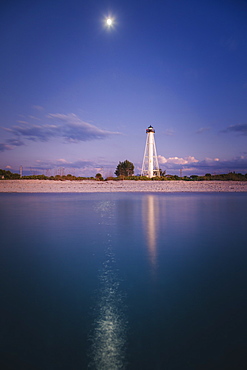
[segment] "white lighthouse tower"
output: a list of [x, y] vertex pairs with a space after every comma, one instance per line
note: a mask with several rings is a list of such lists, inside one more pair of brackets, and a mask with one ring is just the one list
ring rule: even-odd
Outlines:
[[148, 176], [146, 177], [152, 178], [156, 176], [160, 176], [159, 166], [158, 161], [154, 136], [155, 131], [153, 127], [149, 126], [146, 130], [147, 136], [145, 150], [143, 160], [142, 168], [141, 172], [141, 176]]

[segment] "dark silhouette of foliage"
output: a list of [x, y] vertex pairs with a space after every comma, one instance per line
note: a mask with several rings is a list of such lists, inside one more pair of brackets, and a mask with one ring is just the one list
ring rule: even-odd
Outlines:
[[160, 177], [164, 177], [166, 174], [166, 170], [163, 171], [162, 169], [159, 169]]
[[0, 179], [19, 179], [20, 177], [20, 175], [16, 173], [12, 173], [11, 171], [8, 171], [0, 169]]
[[119, 163], [116, 169], [115, 173], [117, 177], [124, 176], [124, 177], [126, 176], [128, 177], [133, 175], [134, 173], [134, 164], [131, 162], [127, 160], [123, 161], [125, 162], [119, 162]]
[[[247, 181], [247, 173], [245, 174], [232, 172], [225, 174], [219, 174], [215, 175], [207, 173], [203, 176], [195, 175], [180, 177], [176, 175], [164, 174], [160, 177], [155, 177], [151, 179], [145, 176], [133, 176], [134, 170], [134, 164], [126, 160], [123, 162], [119, 162], [115, 174], [119, 177], [107, 177], [106, 181], [114, 180], [115, 181], [123, 180], [148, 181], [174, 181], [178, 180], [191, 181]], [[70, 174], [61, 176], [61, 175], [52, 176], [48, 177], [43, 174], [41, 175], [35, 175], [23, 176], [21, 179], [19, 174], [4, 170], [0, 169], [0, 180], [12, 180], [19, 179], [23, 180], [27, 179], [38, 180], [50, 180], [63, 181], [68, 180], [72, 181], [89, 180], [96, 180], [94, 181], [104, 180], [101, 174], [97, 173], [94, 177], [77, 177]]]
[[97, 173], [95, 176], [96, 179], [102, 181], [103, 179], [102, 175], [100, 174], [102, 173]]

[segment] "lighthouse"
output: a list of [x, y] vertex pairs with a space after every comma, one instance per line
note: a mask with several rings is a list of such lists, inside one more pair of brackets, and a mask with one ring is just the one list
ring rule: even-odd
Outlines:
[[155, 132], [154, 128], [150, 125], [146, 130], [147, 137], [146, 140], [146, 144], [144, 154], [142, 167], [141, 176], [146, 176], [150, 178], [152, 178], [156, 176], [160, 176], [160, 174], [158, 160], [156, 149], [155, 140], [154, 136]]

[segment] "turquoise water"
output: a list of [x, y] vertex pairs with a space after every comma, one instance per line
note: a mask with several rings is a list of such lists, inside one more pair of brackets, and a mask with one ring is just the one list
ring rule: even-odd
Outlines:
[[247, 276], [246, 262], [247, 252], [246, 232], [247, 218], [247, 193], [195, 193], [167, 194], [107, 193], [101, 194], [0, 194], [0, 214], [1, 236], [0, 259], [1, 303], [0, 307], [1, 327], [0, 368], [13, 369], [111, 369], [245, 369], [247, 362], [246, 350], [247, 308], [246, 288]]

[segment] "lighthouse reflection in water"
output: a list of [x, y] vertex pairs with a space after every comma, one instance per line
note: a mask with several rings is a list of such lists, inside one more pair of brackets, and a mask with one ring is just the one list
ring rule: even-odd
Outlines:
[[151, 266], [153, 274], [155, 273], [157, 266], [157, 235], [158, 231], [159, 209], [159, 203], [157, 198], [153, 195], [147, 195], [143, 200], [143, 210], [142, 214], [144, 227], [143, 230], [145, 230], [146, 236], [146, 241], [148, 249], [148, 253]]

